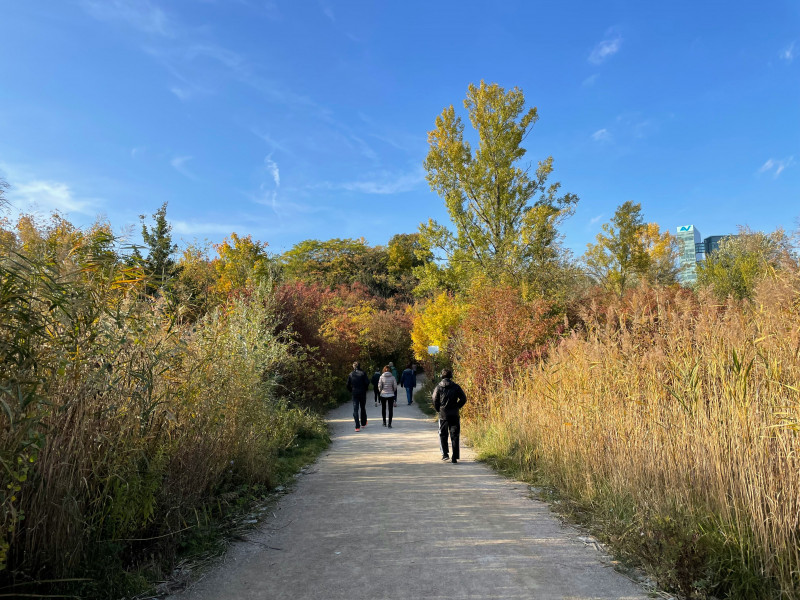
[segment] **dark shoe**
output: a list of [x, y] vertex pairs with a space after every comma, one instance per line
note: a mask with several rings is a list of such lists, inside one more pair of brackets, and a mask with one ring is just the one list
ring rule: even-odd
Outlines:
[[392, 428], [392, 424], [390, 424], [392, 423], [388, 424], [388, 428]]
[[451, 459], [451, 463], [456, 464], [458, 462], [457, 459], [453, 458], [455, 459]]
[[383, 422], [383, 426], [386, 427], [387, 427], [387, 423], [385, 422]]
[[442, 461], [446, 461], [450, 460], [449, 456], [447, 455], [443, 455], [441, 459]]

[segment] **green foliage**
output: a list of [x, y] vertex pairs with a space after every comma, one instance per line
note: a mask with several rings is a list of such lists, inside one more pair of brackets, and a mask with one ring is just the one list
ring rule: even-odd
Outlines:
[[739, 300], [752, 298], [757, 284], [760, 280], [788, 263], [794, 263], [797, 259], [793, 254], [790, 240], [781, 229], [771, 233], [753, 232], [746, 228], [740, 228], [738, 235], [725, 238], [720, 241], [719, 248], [708, 256], [697, 267], [697, 286], [710, 288], [720, 301], [730, 297]]
[[539, 116], [535, 107], [525, 110], [524, 94], [517, 88], [507, 91], [498, 85], [481, 82], [480, 86], [470, 85], [464, 105], [479, 139], [479, 147], [475, 151], [464, 137], [464, 125], [451, 104], [436, 120], [436, 128], [428, 134], [430, 149], [424, 164], [431, 189], [443, 198], [456, 232], [432, 220], [420, 227], [420, 243], [425, 251], [434, 253], [436, 261], [417, 268], [421, 293], [441, 289], [464, 290], [474, 275], [480, 272], [496, 281], [514, 282], [528, 281], [542, 293], [549, 289], [549, 272], [562, 267], [557, 225], [573, 211], [578, 199], [574, 194], [559, 195], [560, 183], [547, 184], [547, 180], [553, 169], [552, 156], [540, 161], [535, 171], [518, 165], [527, 151], [521, 146]]
[[298, 279], [311, 283], [317, 283], [330, 288], [343, 284], [367, 281], [371, 274], [385, 270], [386, 262], [385, 254], [369, 247], [363, 238], [357, 240], [335, 238], [326, 241], [314, 240], [306, 240], [297, 244], [291, 249], [284, 253], [280, 258], [286, 277], [290, 279]]
[[583, 258], [589, 276], [606, 290], [620, 295], [626, 290], [644, 281], [654, 285], [671, 285], [677, 283], [678, 267], [678, 247], [676, 238], [668, 232], [661, 233], [657, 224], [644, 222], [640, 204], [627, 201], [618, 207], [611, 221], [602, 226], [603, 232], [597, 235], [595, 244], [587, 244], [587, 250]]
[[166, 201], [152, 216], [154, 224], [148, 228], [145, 222], [145, 215], [139, 215], [142, 222], [142, 237], [149, 252], [143, 262], [146, 274], [156, 288], [167, 284], [174, 274], [176, 265], [172, 257], [177, 250], [177, 245], [172, 242], [171, 227], [166, 218], [167, 204]]
[[607, 290], [620, 294], [634, 283], [637, 277], [646, 274], [650, 263], [643, 236], [646, 227], [641, 212], [641, 204], [627, 201], [616, 209], [611, 221], [602, 226], [603, 232], [598, 234], [596, 244], [587, 244], [587, 250], [584, 256], [584, 261], [591, 276]]
[[387, 278], [389, 286], [399, 295], [405, 298], [410, 298], [419, 282], [414, 274], [415, 270], [423, 267], [432, 260], [432, 254], [425, 249], [420, 241], [420, 234], [415, 233], [411, 234], [396, 234], [389, 241], [387, 248]]
[[409, 298], [418, 282], [413, 273], [414, 269], [427, 263], [431, 258], [418, 241], [418, 234], [397, 234], [391, 238], [387, 247], [370, 247], [363, 238], [356, 240], [351, 239], [307, 240], [299, 243], [280, 257], [284, 277], [290, 280], [299, 280], [312, 284], [318, 284], [331, 289], [344, 285], [361, 285], [372, 295], [387, 298], [392, 297]]

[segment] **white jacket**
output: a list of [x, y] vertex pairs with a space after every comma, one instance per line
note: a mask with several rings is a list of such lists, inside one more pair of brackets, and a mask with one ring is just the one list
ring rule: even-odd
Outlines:
[[378, 388], [381, 397], [394, 397], [397, 392], [397, 382], [391, 372], [384, 372], [381, 376], [378, 383]]

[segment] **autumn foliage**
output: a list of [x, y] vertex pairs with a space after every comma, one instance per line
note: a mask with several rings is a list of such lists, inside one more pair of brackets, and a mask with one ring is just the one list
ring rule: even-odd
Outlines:
[[467, 409], [467, 415], [487, 415], [491, 408], [490, 396], [494, 390], [510, 387], [522, 369], [535, 364], [546, 356], [550, 343], [563, 327], [563, 323], [550, 303], [542, 299], [525, 301], [519, 290], [509, 286], [477, 285], [472, 290], [452, 351], [456, 368], [471, 400]]
[[14, 226], [0, 220], [0, 466], [0, 586], [21, 584], [36, 593], [35, 580], [57, 580], [43, 592], [94, 597], [121, 597], [141, 588], [141, 571], [161, 579], [186, 537], [213, 527], [215, 517], [260, 490], [266, 490], [288, 475], [284, 462], [307, 443], [319, 449], [328, 436], [320, 413], [340, 400], [348, 367], [355, 359], [369, 365], [410, 356], [410, 317], [402, 299], [377, 296], [358, 283], [329, 287], [289, 277], [261, 243], [235, 233], [215, 247], [216, 257], [206, 248], [190, 245], [176, 261], [170, 257], [169, 227], [163, 206], [156, 226], [147, 232], [161, 263], [130, 253], [105, 223], [83, 231], [57, 215], [45, 223], [26, 216]]

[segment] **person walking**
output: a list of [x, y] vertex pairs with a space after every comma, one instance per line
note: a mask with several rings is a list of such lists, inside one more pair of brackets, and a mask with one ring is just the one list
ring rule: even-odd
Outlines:
[[352, 393], [353, 409], [353, 415], [355, 422], [355, 431], [359, 432], [361, 427], [366, 427], [367, 423], [366, 404], [366, 397], [370, 382], [368, 377], [365, 372], [361, 370], [359, 362], [353, 362], [353, 370], [348, 377], [347, 382], [347, 389]]
[[[452, 370], [446, 368], [441, 371], [441, 380], [434, 390], [432, 397], [434, 408], [439, 414], [439, 431], [440, 447], [443, 462], [449, 459], [452, 463], [457, 463], [459, 456], [459, 446], [460, 422], [459, 411], [465, 404], [467, 400], [465, 393], [460, 386], [452, 381]], [[452, 446], [452, 453], [448, 451], [448, 432]]]
[[400, 387], [405, 388], [407, 397], [407, 404], [410, 405], [413, 403], [413, 392], [416, 385], [416, 375], [410, 363], [402, 373], [399, 382]]
[[392, 428], [393, 408], [395, 402], [397, 391], [397, 383], [395, 378], [392, 374], [388, 365], [383, 368], [383, 372], [380, 377], [378, 385], [380, 396], [382, 411], [383, 425], [387, 428], [387, 420], [386, 411], [388, 403], [388, 428]]
[[373, 387], [374, 393], [375, 407], [379, 406], [378, 405], [379, 395], [378, 385], [381, 374], [380, 371], [376, 370], [373, 375], [371, 381]]
[[[393, 376], [396, 382], [398, 379], [398, 374], [396, 369], [392, 362], [389, 362], [388, 365]], [[395, 392], [395, 395], [393, 399], [393, 404], [395, 408], [397, 405], [397, 395]]]

